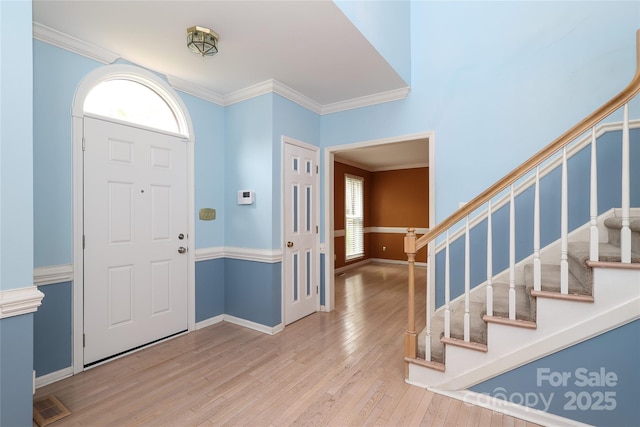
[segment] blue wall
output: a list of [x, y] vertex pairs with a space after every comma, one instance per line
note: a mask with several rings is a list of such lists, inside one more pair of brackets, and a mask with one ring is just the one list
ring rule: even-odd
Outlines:
[[[33, 286], [33, 138], [33, 60], [31, 39], [32, 35], [32, 2], [0, 2], [0, 292]], [[33, 313], [0, 319], [0, 426], [26, 426], [32, 424]]]
[[[611, 131], [600, 136], [597, 141], [598, 177], [598, 213], [601, 214], [613, 208], [621, 208], [621, 183], [622, 131]], [[589, 206], [591, 146], [587, 146], [567, 160], [569, 233], [589, 221], [590, 204]], [[540, 179], [540, 211], [541, 249], [560, 238], [561, 184], [561, 168], [557, 167]], [[515, 198], [516, 233], [516, 263], [533, 254], [533, 223], [534, 189], [532, 186]], [[493, 274], [497, 274], [508, 268], [509, 256], [509, 203], [501, 208], [493, 211], [492, 224]], [[470, 284], [472, 288], [486, 281], [486, 238], [487, 228], [485, 220], [470, 229], [471, 267]], [[464, 293], [464, 237], [450, 242], [450, 268], [451, 300]], [[631, 129], [630, 134], [630, 199], [631, 207], [640, 207], [640, 129]], [[436, 256], [436, 308], [444, 304], [444, 283], [445, 253], [442, 249]]]
[[[273, 119], [273, 94], [268, 94], [226, 107], [227, 123], [226, 131], [225, 200], [226, 229], [225, 246], [263, 249], [272, 247], [273, 204], [280, 201], [273, 199], [272, 169], [273, 155], [272, 125]], [[237, 205], [237, 193], [241, 190], [251, 190], [255, 192], [254, 204], [249, 205]]]
[[[194, 158], [195, 204], [195, 248], [202, 248], [223, 246], [225, 237], [225, 222], [226, 218], [224, 206], [225, 176], [225, 112], [223, 107], [190, 95], [178, 92], [190, 114], [194, 130]], [[203, 208], [211, 208], [216, 209], [216, 219], [211, 221], [200, 221], [198, 215], [198, 211]]]
[[195, 279], [196, 283], [196, 322], [200, 322], [225, 313], [225, 259], [214, 259], [212, 260], [201, 261], [196, 263]]
[[31, 4], [19, 2], [3, 2], [0, 6], [0, 88], [1, 92], [0, 103], [0, 281], [0, 291], [32, 285], [33, 255], [33, 128], [32, 124], [33, 94], [32, 86], [33, 64], [30, 25], [28, 29], [25, 24], [31, 21]]
[[411, 80], [411, 27], [410, 23], [411, 17], [410, 1], [401, 0], [385, 1], [353, 1], [333, 0], [337, 5], [367, 39], [404, 80], [409, 87]]
[[75, 92], [81, 81], [87, 74], [100, 66], [97, 62], [38, 41], [33, 41], [33, 60], [34, 66], [33, 85], [34, 97], [38, 100], [33, 106], [34, 151], [33, 155], [34, 231], [34, 250], [33, 261], [36, 267], [71, 264], [73, 255], [72, 244], [72, 148], [71, 109]]
[[640, 355], [640, 319], [626, 325], [528, 364], [472, 387], [473, 391], [513, 402], [593, 425], [613, 427], [628, 427], [637, 425], [640, 418], [640, 407], [637, 402], [640, 391], [640, 370], [637, 365]]
[[0, 335], [1, 339], [0, 352], [0, 426], [32, 426], [32, 380], [33, 358], [33, 314], [25, 314], [0, 320]]
[[43, 303], [34, 316], [34, 335], [33, 339], [34, 345], [34, 363], [33, 367], [38, 377], [67, 368], [72, 365], [72, 282], [63, 283], [40, 286], [39, 290], [45, 294]]
[[435, 131], [435, 151], [436, 221], [441, 221], [456, 209], [459, 202], [468, 201], [616, 94], [630, 82], [635, 72], [635, 32], [640, 26], [640, 2], [585, 1], [569, 2], [463, 2], [412, 1], [411, 8], [411, 91], [404, 100], [322, 116], [322, 146], [331, 146], [427, 131]]
[[281, 263], [268, 263], [227, 259], [225, 263], [225, 279], [227, 284], [225, 288], [225, 313], [235, 317], [268, 326], [275, 326], [281, 323]]

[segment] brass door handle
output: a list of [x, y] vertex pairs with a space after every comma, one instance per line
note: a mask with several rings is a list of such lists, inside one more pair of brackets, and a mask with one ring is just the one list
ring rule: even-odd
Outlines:
[[289, 241], [287, 243], [287, 247], [290, 248], [294, 246], [293, 242]]

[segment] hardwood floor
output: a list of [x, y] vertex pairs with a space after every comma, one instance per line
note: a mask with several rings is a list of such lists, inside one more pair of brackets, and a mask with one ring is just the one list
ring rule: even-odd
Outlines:
[[[225, 322], [190, 333], [140, 351], [37, 390], [36, 397], [54, 394], [73, 414], [56, 422], [53, 426], [203, 426], [236, 425], [265, 426], [303, 425], [474, 426], [534, 426], [523, 421], [408, 385], [404, 382], [403, 337], [406, 320], [406, 266], [371, 264], [350, 271], [336, 278], [336, 309], [330, 313], [315, 313], [288, 326], [279, 334], [271, 336]], [[416, 298], [424, 302], [423, 292]]]

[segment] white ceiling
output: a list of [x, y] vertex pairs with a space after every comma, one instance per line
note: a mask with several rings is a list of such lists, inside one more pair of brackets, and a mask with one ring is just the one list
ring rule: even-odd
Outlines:
[[[189, 82], [224, 97], [232, 93], [272, 79], [322, 105], [326, 105], [404, 88], [408, 86], [333, 2], [328, 0], [314, 1], [120, 1], [77, 0], [73, 1], [37, 0], [33, 2], [33, 18], [35, 22], [115, 53], [120, 57], [152, 70]], [[212, 57], [203, 58], [191, 52], [186, 46], [186, 29], [195, 25], [209, 27], [220, 35], [219, 53]]]
[[361, 168], [372, 172], [396, 169], [402, 169], [420, 167], [424, 167], [429, 165], [429, 142], [428, 138], [419, 138], [403, 141], [371, 145], [339, 151], [334, 151], [334, 156], [335, 160]]
[[[407, 90], [407, 84], [383, 58], [331, 0], [305, 1], [207, 1], [157, 0], [153, 1], [35, 0], [33, 4], [34, 31], [42, 29], [89, 44], [89, 56], [93, 44], [98, 55], [103, 49], [113, 54], [112, 58], [120, 58], [168, 76], [171, 82], [182, 82], [224, 99], [271, 80], [293, 91], [298, 97], [318, 106], [351, 105], [358, 100], [383, 98], [382, 94]], [[362, 149], [346, 156], [359, 157], [359, 163], [378, 169], [400, 164], [427, 162], [426, 158], [418, 161], [411, 146], [399, 147], [388, 152], [379, 147], [369, 151]], [[212, 57], [203, 58], [191, 52], [186, 46], [186, 29], [195, 25], [208, 27], [219, 33], [219, 53]]]

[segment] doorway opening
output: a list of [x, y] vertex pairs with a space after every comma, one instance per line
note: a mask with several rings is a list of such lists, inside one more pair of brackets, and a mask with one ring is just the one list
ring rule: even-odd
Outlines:
[[[335, 274], [361, 264], [376, 261], [395, 263], [406, 263], [406, 258], [390, 254], [399, 250], [397, 246], [409, 227], [416, 227], [419, 234], [427, 231], [435, 222], [435, 136], [433, 132], [421, 133], [330, 147], [325, 148], [325, 175], [324, 179], [325, 213], [325, 295], [322, 311], [332, 311], [335, 307]], [[341, 179], [342, 173], [367, 175], [364, 178], [366, 195], [367, 177], [373, 182], [389, 181], [388, 176], [397, 176], [403, 171], [417, 172], [419, 168], [425, 182], [412, 183], [416, 198], [427, 198], [428, 221], [420, 219], [421, 224], [405, 223], [407, 218], [402, 216], [401, 209], [392, 201], [378, 200], [378, 206], [387, 206], [390, 212], [386, 219], [380, 220], [384, 224], [370, 224], [371, 212], [365, 214], [364, 237], [368, 250], [362, 259], [348, 260], [346, 256], [344, 218], [339, 218], [344, 195]], [[385, 238], [390, 238], [394, 243], [389, 245], [385, 243]], [[390, 214], [395, 219], [388, 219]]]

